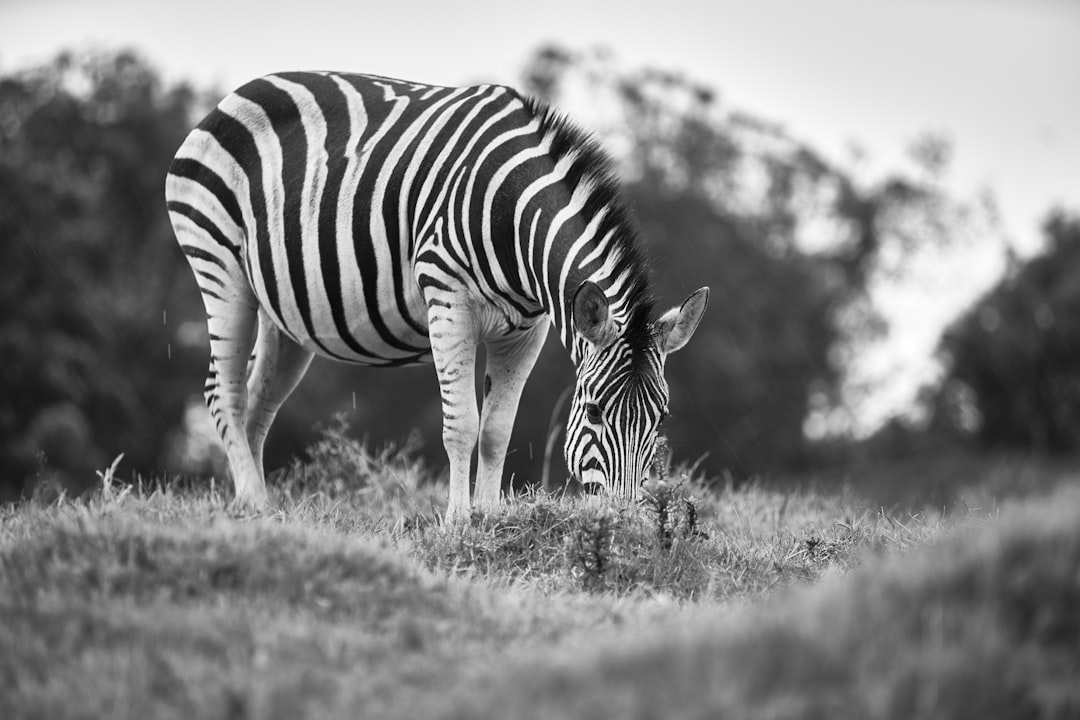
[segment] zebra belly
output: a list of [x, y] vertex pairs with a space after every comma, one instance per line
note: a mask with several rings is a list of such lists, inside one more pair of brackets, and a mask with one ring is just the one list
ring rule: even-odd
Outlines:
[[[362, 272], [357, 266], [334, 273], [326, 273], [324, 264], [310, 261], [314, 253], [305, 247], [304, 278], [289, 277], [287, 264], [275, 264], [277, 293], [275, 305], [264, 283], [251, 282], [256, 298], [278, 327], [299, 345], [320, 356], [361, 365], [401, 365], [429, 363], [431, 358], [424, 301], [408, 267], [403, 264], [401, 281], [396, 281], [390, 267]], [[266, 278], [262, 272], [256, 279]]]

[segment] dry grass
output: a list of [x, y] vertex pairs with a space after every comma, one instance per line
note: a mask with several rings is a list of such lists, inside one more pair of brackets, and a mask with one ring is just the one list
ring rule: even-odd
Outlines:
[[[772, 491], [756, 484], [708, 488], [697, 478], [677, 477], [652, 488], [642, 504], [582, 502], [538, 494], [515, 499], [463, 529], [449, 530], [438, 523], [445, 492], [408, 450], [372, 453], [332, 429], [313, 450], [314, 461], [289, 468], [274, 484], [275, 511], [258, 518], [233, 516], [215, 487], [174, 479], [125, 485], [103, 470], [98, 493], [82, 500], [35, 501], [0, 510], [0, 717], [277, 718], [319, 717], [711, 717], [736, 708], [742, 717], [958, 717], [959, 698], [1018, 717], [1049, 716], [1076, 701], [1061, 673], [1076, 670], [1077, 542], [1074, 494], [1012, 514], [1000, 527], [985, 511], [958, 514], [873, 512], [850, 495]], [[1009, 681], [984, 683], [973, 667]], [[969, 525], [988, 526], [970, 538], [958, 532]]]
[[1001, 519], [903, 557], [887, 558], [828, 583], [775, 596], [764, 604], [694, 611], [681, 624], [571, 653], [555, 651], [538, 658], [519, 658], [494, 680], [466, 683], [456, 689], [453, 700], [432, 708], [431, 717], [570, 718], [630, 717], [649, 718], [896, 718], [1080, 718], [1080, 498], [1080, 490], [1066, 487], [1049, 499], [1004, 509]]
[[584, 591], [622, 596], [660, 596], [682, 601], [721, 602], [764, 592], [793, 582], [812, 582], [824, 573], [848, 570], [867, 552], [894, 552], [933, 536], [940, 528], [940, 518], [930, 523], [916, 516], [901, 522], [886, 513], [854, 508], [841, 500], [800, 493], [782, 496], [753, 485], [711, 492], [698, 482], [685, 480], [655, 485], [641, 503], [573, 501], [541, 494], [525, 495], [489, 514], [477, 517], [464, 531], [449, 532], [434, 522], [413, 523], [405, 533], [414, 553], [428, 567], [443, 573], [461, 573], [525, 584], [547, 593]]

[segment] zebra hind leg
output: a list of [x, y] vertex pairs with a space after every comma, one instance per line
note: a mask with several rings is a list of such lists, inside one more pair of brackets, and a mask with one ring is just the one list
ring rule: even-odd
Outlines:
[[258, 312], [258, 330], [253, 359], [247, 384], [246, 436], [259, 477], [264, 477], [263, 452], [265, 439], [279, 409], [299, 383], [310, 365], [313, 354], [294, 342], [281, 331], [263, 309]]
[[213, 226], [204, 214], [182, 200], [188, 189], [174, 176], [170, 174], [166, 187], [170, 217], [178, 243], [191, 268], [200, 291], [206, 313], [210, 350], [210, 359], [204, 394], [211, 417], [224, 446], [234, 487], [234, 507], [262, 510], [268, 501], [261, 472], [253, 458], [245, 430], [247, 397], [246, 382], [249, 357], [253, 343], [258, 303], [243, 267], [241, 247], [242, 231], [238, 228], [229, 232]]
[[211, 359], [205, 395], [210, 414], [225, 448], [234, 489], [233, 506], [241, 510], [263, 510], [267, 503], [266, 490], [261, 471], [252, 454], [245, 429], [247, 397], [246, 382], [247, 370], [255, 326], [255, 308], [242, 303], [231, 303], [224, 307], [213, 301], [207, 303]]

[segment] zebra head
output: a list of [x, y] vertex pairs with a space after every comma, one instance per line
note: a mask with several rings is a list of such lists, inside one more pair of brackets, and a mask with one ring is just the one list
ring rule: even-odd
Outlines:
[[647, 319], [648, 308], [632, 308], [625, 324], [617, 322], [609, 311], [609, 302], [602, 289], [593, 282], [584, 282], [576, 292], [572, 307], [574, 328], [585, 348], [577, 373], [577, 381], [568, 421], [565, 452], [568, 468], [589, 492], [607, 493], [634, 499], [652, 463], [668, 412], [669, 388], [663, 373], [667, 355], [683, 347], [694, 333], [707, 304], [708, 287], [693, 292], [679, 308], [673, 308], [654, 321]]

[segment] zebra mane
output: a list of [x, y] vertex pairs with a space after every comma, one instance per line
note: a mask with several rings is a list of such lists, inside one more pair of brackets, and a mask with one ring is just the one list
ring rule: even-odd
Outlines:
[[620, 260], [619, 269], [627, 272], [624, 309], [626, 325], [623, 336], [632, 352], [632, 370], [635, 376], [645, 370], [646, 350], [655, 344], [653, 317], [656, 302], [652, 293], [649, 269], [639, 231], [621, 192], [621, 184], [613, 168], [613, 161], [594, 136], [544, 101], [528, 96], [520, 96], [526, 107], [539, 124], [541, 133], [551, 141], [551, 158], [558, 160], [572, 155], [579, 176], [577, 181], [591, 184], [590, 196], [582, 213], [589, 217], [602, 209], [606, 210], [597, 233], [598, 237], [609, 236]]

